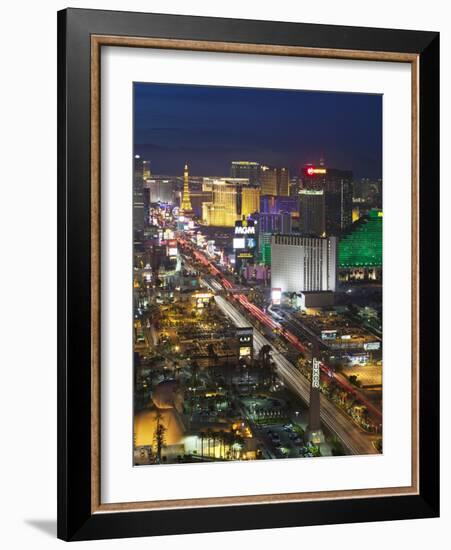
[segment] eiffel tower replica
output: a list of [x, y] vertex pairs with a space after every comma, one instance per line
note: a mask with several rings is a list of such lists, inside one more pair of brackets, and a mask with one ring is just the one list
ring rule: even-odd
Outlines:
[[183, 178], [183, 191], [181, 204], [180, 209], [180, 215], [189, 218], [194, 216], [194, 212], [192, 208], [190, 196], [189, 185], [189, 173], [188, 164], [185, 164]]

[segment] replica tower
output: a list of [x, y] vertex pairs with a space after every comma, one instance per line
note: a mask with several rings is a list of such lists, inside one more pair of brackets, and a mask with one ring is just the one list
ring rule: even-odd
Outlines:
[[192, 217], [194, 214], [191, 203], [189, 187], [189, 173], [188, 164], [185, 164], [183, 178], [183, 191], [181, 204], [180, 209], [180, 214], [186, 217]]

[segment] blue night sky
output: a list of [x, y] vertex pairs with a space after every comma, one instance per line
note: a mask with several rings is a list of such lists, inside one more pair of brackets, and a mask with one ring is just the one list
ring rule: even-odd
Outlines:
[[305, 163], [316, 163], [323, 154], [328, 167], [353, 171], [356, 178], [382, 176], [382, 96], [364, 94], [183, 85], [134, 83], [134, 132], [135, 152], [150, 160], [152, 172], [156, 174], [181, 174], [185, 162], [189, 162], [191, 175], [207, 175], [228, 176], [231, 160], [250, 160], [277, 166], [288, 166], [292, 175], [298, 174]]

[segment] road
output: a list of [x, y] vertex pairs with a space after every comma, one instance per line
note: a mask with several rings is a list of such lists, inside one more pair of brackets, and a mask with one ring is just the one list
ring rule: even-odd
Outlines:
[[[321, 420], [328, 429], [338, 437], [349, 452], [355, 455], [374, 454], [375, 450], [372, 443], [373, 437], [362, 430], [350, 420], [348, 416], [334, 405], [321, 394]], [[254, 327], [254, 346], [257, 354], [263, 345], [270, 345], [272, 352], [272, 357], [276, 365], [280, 377], [308, 406], [310, 395], [310, 382], [302, 376], [293, 364], [287, 359], [258, 331]], [[231, 304], [223, 296], [215, 296], [215, 300], [218, 306], [232, 321], [238, 327], [250, 326], [249, 321]]]
[[[360, 402], [366, 406], [368, 411], [376, 421], [382, 422], [382, 412], [380, 407], [376, 406], [370, 401], [367, 398], [364, 393], [350, 383], [344, 375], [333, 371], [333, 377], [338, 384], [349, 393], [357, 398]], [[286, 313], [281, 322], [285, 326], [297, 337], [300, 339], [305, 338], [308, 334], [313, 339], [319, 340], [302, 322], [301, 320], [290, 314]]]
[[[276, 331], [298, 351], [306, 356], [311, 356], [311, 350], [301, 342], [304, 341], [309, 329], [301, 324], [299, 320], [287, 315], [280, 321], [275, 321], [271, 314], [266, 313], [261, 309], [255, 305], [243, 294], [239, 294], [239, 287], [229, 281], [219, 269], [201, 252], [193, 247], [193, 245], [182, 239], [181, 244], [189, 249], [191, 254], [206, 268], [209, 270], [209, 276], [205, 277], [203, 283], [207, 286], [214, 292], [226, 290], [227, 292], [234, 291], [231, 295], [237, 301], [255, 318], [272, 330]], [[337, 373], [322, 361], [321, 364], [321, 369], [323, 373], [332, 377], [337, 384], [350, 394], [355, 396], [362, 404], [366, 406], [369, 412], [378, 423], [382, 423], [382, 411], [370, 401], [366, 397], [365, 395], [354, 386], [343, 376]], [[310, 339], [317, 336], [310, 334]], [[217, 277], [219, 281], [212, 278]]]
[[[337, 435], [352, 454], [374, 454], [374, 447], [372, 443], [373, 437], [358, 427], [347, 414], [339, 409], [321, 394], [321, 413], [323, 422]], [[250, 315], [272, 330], [277, 330], [295, 349], [304, 354], [310, 355], [310, 350], [302, 344], [298, 337], [288, 330], [266, 313], [249, 301], [245, 294], [234, 294], [230, 296], [248, 311]], [[257, 335], [275, 351], [275, 361], [281, 377], [308, 405], [309, 401], [310, 389], [308, 380], [299, 373], [293, 364], [276, 349], [262, 334]], [[208, 269], [209, 275], [202, 278], [202, 282], [214, 292], [221, 288], [221, 291], [238, 290], [237, 286], [229, 281], [219, 269], [202, 252], [197, 249], [183, 237], [179, 238], [179, 243], [188, 250], [204, 267]], [[345, 390], [355, 395], [358, 391], [343, 377], [339, 376], [322, 363], [322, 370], [333, 377]], [[218, 296], [223, 304], [228, 304], [229, 317], [232, 311], [239, 316], [239, 323], [246, 323], [238, 326], [249, 326], [249, 321], [233, 306], [224, 298]], [[359, 391], [359, 396], [364, 404], [375, 414], [381, 417], [381, 412], [364, 398]]]

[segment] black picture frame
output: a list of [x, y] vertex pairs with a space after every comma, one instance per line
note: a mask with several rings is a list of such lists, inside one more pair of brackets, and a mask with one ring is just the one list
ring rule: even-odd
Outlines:
[[[439, 188], [439, 33], [431, 32], [199, 17], [76, 9], [68, 9], [58, 12], [58, 453], [58, 537], [65, 540], [79, 540], [313, 525], [437, 517], [439, 513]], [[420, 339], [419, 416], [419, 495], [332, 500], [175, 509], [93, 513], [91, 505], [91, 353], [91, 186], [91, 120], [90, 116], [91, 35], [107, 35], [275, 45], [342, 50], [413, 53], [418, 55], [419, 63], [419, 265], [419, 335]]]

